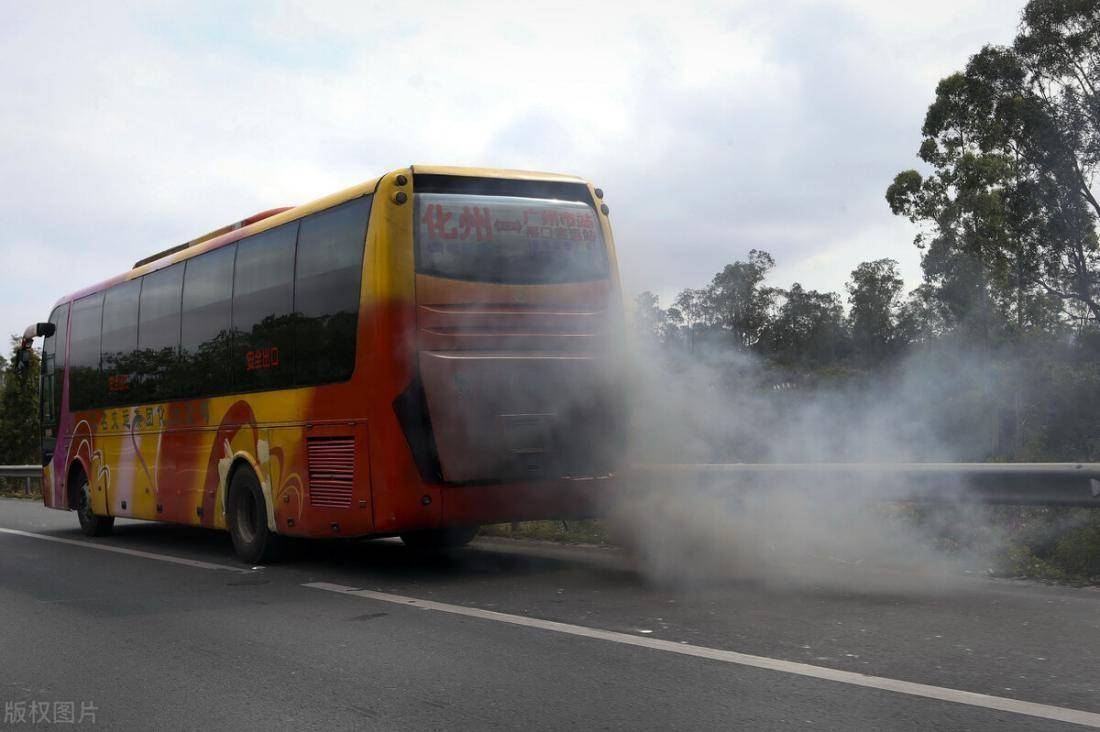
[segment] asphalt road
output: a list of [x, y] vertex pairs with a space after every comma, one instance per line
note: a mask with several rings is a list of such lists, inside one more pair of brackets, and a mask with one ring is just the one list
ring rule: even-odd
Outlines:
[[235, 561], [225, 534], [168, 525], [120, 521], [112, 538], [90, 540], [78, 533], [75, 515], [23, 501], [0, 499], [0, 728], [70, 727], [66, 714], [103, 729], [561, 729], [662, 729], [1011, 730], [1078, 729], [1100, 723], [1100, 591], [973, 577], [931, 591], [909, 591], [897, 577], [859, 589], [809, 584], [787, 587], [740, 578], [685, 585], [656, 585], [635, 571], [624, 552], [483, 539], [450, 557], [424, 558], [393, 542], [357, 542], [314, 546], [293, 562], [254, 570]]

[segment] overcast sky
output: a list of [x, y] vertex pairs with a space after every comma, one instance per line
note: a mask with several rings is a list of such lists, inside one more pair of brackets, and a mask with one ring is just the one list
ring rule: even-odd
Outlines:
[[415, 162], [553, 170], [581, 175], [606, 189], [627, 295], [650, 289], [667, 301], [682, 287], [703, 285], [719, 268], [758, 247], [772, 253], [778, 264], [771, 283], [841, 291], [850, 271], [861, 261], [889, 256], [900, 261], [909, 287], [919, 284], [919, 254], [912, 244], [913, 226], [891, 215], [882, 195], [896, 171], [915, 166], [922, 117], [939, 79], [960, 67], [983, 43], [1010, 41], [1023, 3], [1003, 0], [844, 0], [701, 3], [543, 3], [537, 11], [519, 3], [323, 3], [312, 1], [279, 3], [13, 3], [5, 6], [0, 42], [4, 92], [0, 97], [0, 244], [6, 293], [0, 325], [9, 334], [46, 317], [57, 297], [126, 269], [137, 259], [268, 207], [303, 202]]

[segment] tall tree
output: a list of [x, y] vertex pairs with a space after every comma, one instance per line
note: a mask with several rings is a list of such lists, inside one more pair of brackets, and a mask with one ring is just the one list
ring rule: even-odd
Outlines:
[[29, 367], [23, 374], [15, 374], [10, 364], [15, 362], [14, 354], [20, 339], [13, 337], [13, 356], [5, 369], [2, 390], [0, 394], [0, 464], [33, 464], [38, 458], [41, 437], [38, 425], [38, 384], [40, 369], [40, 358], [32, 351]]
[[901, 295], [904, 283], [898, 272], [898, 263], [892, 259], [880, 259], [861, 263], [851, 274], [851, 279], [846, 286], [850, 308], [849, 317], [853, 346], [856, 354], [860, 359], [870, 363], [878, 363], [896, 352], [903, 344], [898, 328], [898, 318], [901, 305]]
[[779, 362], [789, 366], [818, 367], [833, 363], [845, 354], [847, 347], [842, 308], [840, 297], [834, 293], [822, 293], [815, 290], [806, 290], [798, 283], [794, 283], [790, 289], [779, 293], [783, 299], [773, 320], [768, 323], [764, 340], [769, 351]]
[[658, 296], [649, 291], [644, 291], [635, 297], [633, 314], [635, 329], [640, 336], [658, 342], [664, 342], [669, 334], [670, 326], [667, 312], [660, 307]]
[[737, 261], [724, 267], [722, 271], [716, 274], [706, 292], [705, 308], [712, 317], [715, 325], [729, 333], [734, 343], [741, 348], [750, 349], [757, 345], [764, 331], [775, 295], [773, 290], [763, 286], [764, 279], [774, 266], [774, 260], [768, 252], [753, 249], [749, 253], [747, 262]]
[[929, 284], [924, 284], [914, 289], [899, 308], [897, 319], [897, 339], [908, 347], [932, 342], [943, 334], [946, 329], [947, 318], [944, 313], [944, 306]]
[[695, 351], [696, 337], [700, 331], [710, 327], [713, 323], [713, 315], [705, 289], [686, 288], [677, 295], [673, 308], [678, 316], [679, 326], [687, 331], [687, 338], [690, 350]]
[[919, 156], [932, 170], [926, 177], [913, 170], [901, 172], [887, 190], [887, 199], [893, 212], [924, 226], [914, 241], [923, 250], [922, 263], [926, 281], [944, 305], [954, 327], [966, 327], [985, 337], [997, 326], [1004, 299], [1003, 270], [996, 254], [1003, 232], [1002, 201], [1000, 187], [1003, 169], [999, 153], [983, 152], [977, 145], [967, 78], [962, 73], [949, 76], [938, 84], [935, 99], [925, 118]]
[[1092, 190], [1095, 175], [1100, 164], [1100, 4], [1093, 0], [1031, 0], [1024, 9], [1020, 32], [1012, 48], [1024, 73], [1027, 95], [1019, 104], [1028, 116], [1031, 154], [1066, 187], [1086, 202], [1095, 216], [1100, 216], [1100, 204]]
[[987, 330], [995, 316], [1007, 317], [1007, 324], [1018, 333], [1048, 324], [1053, 313], [1070, 320], [1100, 321], [1100, 261], [1096, 231], [1100, 205], [1091, 188], [1100, 162], [1100, 2], [1093, 0], [1033, 0], [1025, 7], [1019, 33], [1012, 47], [987, 46], [972, 58], [964, 71], [942, 80], [925, 120], [920, 156], [933, 170], [927, 177], [911, 170], [898, 175], [886, 193], [892, 210], [926, 226], [917, 243], [927, 246], [924, 257], [925, 280], [934, 286], [956, 320], [979, 322]]

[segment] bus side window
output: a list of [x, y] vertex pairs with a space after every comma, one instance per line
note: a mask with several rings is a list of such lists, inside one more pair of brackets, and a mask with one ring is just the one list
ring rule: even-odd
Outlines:
[[70, 373], [70, 403], [72, 411], [81, 410], [105, 403], [106, 388], [100, 373], [100, 346], [101, 336], [103, 293], [99, 292], [77, 300], [72, 305], [69, 363]]
[[139, 354], [137, 379], [132, 388], [134, 401], [161, 401], [174, 396], [169, 381], [177, 367], [180, 339], [181, 290], [183, 281], [184, 264], [177, 264], [143, 276], [140, 300], [137, 349]]
[[172, 397], [187, 398], [227, 393], [230, 389], [227, 362], [231, 337], [231, 314], [233, 277], [236, 244], [211, 251], [187, 260], [183, 286], [179, 367], [170, 381], [168, 389]]
[[293, 222], [239, 241], [234, 278], [232, 321], [233, 329], [230, 363], [230, 376], [233, 387], [242, 391], [287, 387], [293, 384], [293, 289], [295, 248], [299, 222]]
[[101, 370], [106, 383], [106, 405], [121, 405], [133, 402], [131, 391], [133, 387], [136, 364], [138, 309], [141, 280], [136, 279], [110, 287], [104, 296], [101, 353]]
[[365, 239], [371, 201], [369, 195], [303, 218], [298, 241], [295, 275], [295, 311], [297, 316], [295, 346], [295, 384], [315, 384], [347, 380], [354, 369], [356, 339]]

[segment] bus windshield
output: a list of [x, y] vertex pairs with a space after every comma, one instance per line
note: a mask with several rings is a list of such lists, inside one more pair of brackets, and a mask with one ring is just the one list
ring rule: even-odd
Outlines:
[[608, 259], [599, 223], [593, 208], [581, 202], [517, 197], [438, 193], [416, 194], [415, 231], [417, 272], [445, 278], [511, 284], [549, 284], [597, 280], [608, 277]]

